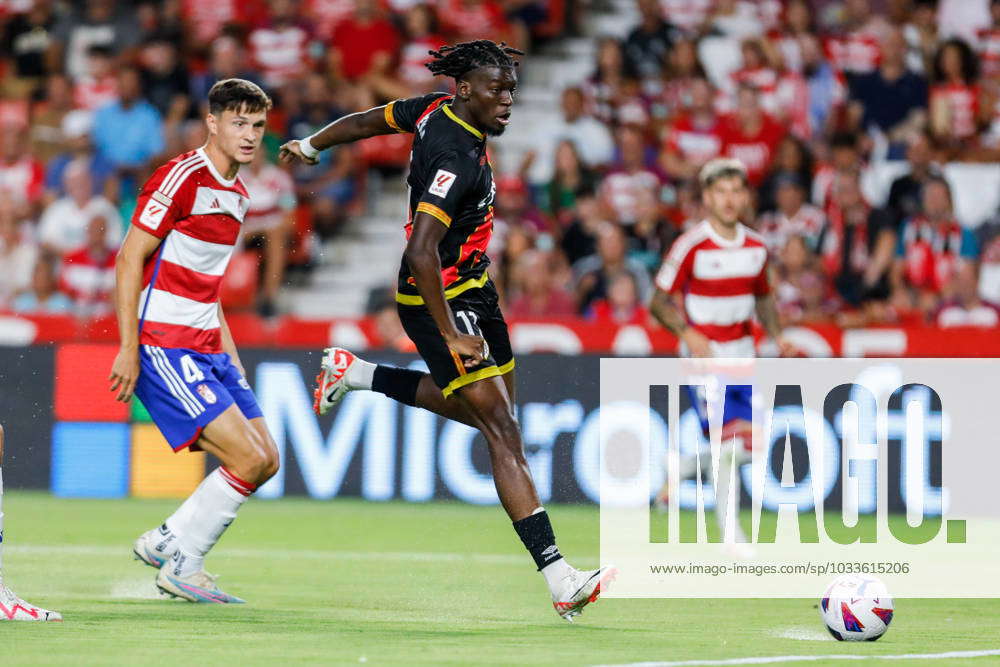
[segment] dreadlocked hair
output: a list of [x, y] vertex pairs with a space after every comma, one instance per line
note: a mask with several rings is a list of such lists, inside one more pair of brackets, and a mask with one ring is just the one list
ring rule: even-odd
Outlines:
[[513, 69], [519, 64], [512, 56], [525, 54], [521, 51], [507, 46], [505, 42], [496, 43], [490, 40], [482, 39], [442, 47], [436, 51], [432, 50], [428, 53], [435, 58], [425, 66], [435, 75], [442, 75], [457, 79], [468, 72], [481, 67], [498, 67], [502, 69]]

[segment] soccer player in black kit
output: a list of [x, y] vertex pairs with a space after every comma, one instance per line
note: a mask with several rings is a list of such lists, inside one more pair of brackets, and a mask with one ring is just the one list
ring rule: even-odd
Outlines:
[[495, 186], [487, 149], [487, 136], [500, 136], [509, 124], [516, 83], [516, 50], [484, 39], [440, 48], [426, 66], [435, 74], [454, 78], [456, 94], [437, 93], [395, 102], [341, 118], [309, 137], [282, 145], [280, 159], [315, 164], [317, 153], [332, 146], [384, 134], [403, 132], [414, 134], [409, 177], [409, 211], [406, 225], [407, 243], [399, 273], [396, 298], [400, 320], [431, 373], [369, 363], [340, 348], [326, 349], [317, 381], [315, 410], [323, 415], [350, 390], [371, 390], [479, 429], [488, 445], [494, 480], [501, 501], [515, 529], [548, 584], [556, 611], [569, 622], [608, 585], [615, 573], [610, 567], [584, 572], [569, 566], [557, 547], [550, 521], [538, 498], [524, 454], [520, 430], [514, 416], [514, 358], [495, 287], [486, 271], [490, 261], [485, 252], [492, 232]]

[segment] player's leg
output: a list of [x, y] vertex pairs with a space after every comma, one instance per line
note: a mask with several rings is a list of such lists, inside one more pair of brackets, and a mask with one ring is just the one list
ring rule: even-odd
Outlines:
[[204, 558], [235, 519], [239, 509], [254, 491], [278, 470], [277, 452], [262, 423], [256, 426], [248, 420], [234, 403], [206, 427], [197, 442], [200, 447], [220, 460], [222, 465], [206, 477], [196, 490], [164, 524], [176, 538], [177, 547], [170, 559], [161, 569], [156, 583], [165, 592], [196, 602], [242, 602], [219, 590], [211, 576], [204, 572]]
[[0, 622], [5, 621], [59, 621], [63, 619], [58, 612], [45, 610], [28, 603], [21, 599], [5, 585], [3, 580], [2, 555], [4, 537], [3, 530], [3, 521], [4, 515], [2, 510], [3, 490], [3, 480], [2, 469], [4, 445], [4, 429], [0, 424]]
[[715, 516], [726, 553], [735, 558], [751, 558], [754, 554], [740, 523], [741, 476], [740, 467], [751, 460], [753, 425], [752, 390], [750, 385], [726, 385], [718, 476], [715, 480], [716, 497]]
[[455, 391], [487, 441], [495, 485], [502, 504], [513, 524], [514, 529], [545, 579], [550, 591], [554, 607], [559, 615], [569, 621], [582, 612], [583, 607], [597, 599], [601, 591], [607, 587], [616, 574], [614, 568], [600, 568], [588, 571], [580, 571], [570, 566], [559, 550], [549, 516], [539, 500], [524, 453], [520, 430], [515, 419], [505, 378], [494, 376], [473, 382]]
[[[205, 355], [186, 350], [172, 350], [143, 346], [140, 356], [142, 367], [135, 391], [175, 452], [189, 446], [209, 451], [223, 464], [207, 476], [192, 494], [159, 528], [147, 532], [136, 541], [134, 552], [142, 561], [161, 569], [157, 584], [172, 593], [193, 601], [223, 602], [236, 600], [219, 592], [203, 569], [204, 557], [235, 517], [240, 506], [255, 489], [273, 475], [278, 465], [277, 450], [266, 429], [253, 424], [261, 415], [249, 386], [225, 355]], [[177, 581], [164, 580], [168, 575]]]

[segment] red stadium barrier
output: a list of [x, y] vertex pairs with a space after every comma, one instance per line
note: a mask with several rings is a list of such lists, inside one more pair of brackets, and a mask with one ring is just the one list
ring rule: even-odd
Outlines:
[[[977, 357], [1000, 357], [1000, 333], [996, 329], [970, 328], [942, 328], [911, 324], [906, 326], [844, 329], [831, 325], [815, 325], [787, 328], [786, 334], [806, 357], [846, 356]], [[632, 325], [610, 326], [578, 320], [548, 321], [518, 320], [510, 324], [512, 344], [518, 353], [547, 352], [564, 354], [603, 353], [627, 356], [672, 355], [677, 353], [677, 340], [663, 329]], [[307, 320], [288, 316], [270, 322], [250, 313], [234, 312], [226, 317], [238, 344], [251, 347], [316, 348], [337, 344], [357, 349], [401, 349], [399, 344], [383, 341], [372, 319]], [[83, 322], [65, 315], [30, 315], [0, 314], [0, 345], [13, 346], [75, 342], [90, 343], [117, 342], [117, 324], [112, 316]], [[767, 342], [762, 342], [762, 352], [767, 353]]]

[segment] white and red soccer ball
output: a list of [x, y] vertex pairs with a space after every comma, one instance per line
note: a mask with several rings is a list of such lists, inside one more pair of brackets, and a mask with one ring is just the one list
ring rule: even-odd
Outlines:
[[868, 575], [847, 574], [839, 577], [830, 584], [820, 601], [820, 613], [827, 628], [833, 637], [841, 641], [875, 641], [886, 632], [893, 616], [894, 605], [886, 587], [879, 579]]

